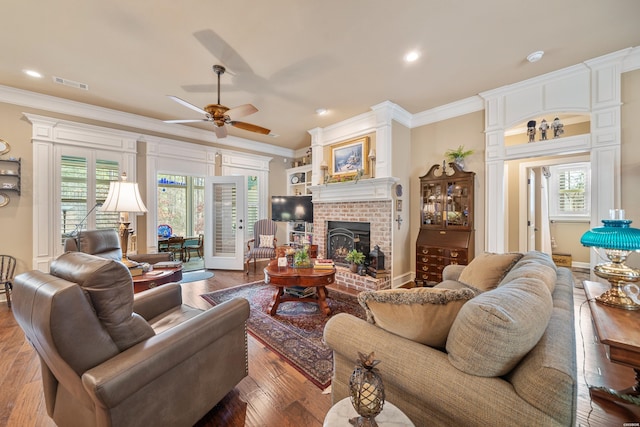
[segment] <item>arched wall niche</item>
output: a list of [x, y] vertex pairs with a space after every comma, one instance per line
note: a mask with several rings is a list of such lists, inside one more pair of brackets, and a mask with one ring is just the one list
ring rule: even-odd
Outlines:
[[[504, 141], [505, 147], [536, 142], [551, 141], [549, 140], [561, 141], [560, 138], [565, 138], [578, 135], [586, 135], [591, 133], [591, 114], [582, 112], [562, 112], [552, 111], [545, 114], [534, 115], [507, 127], [504, 133]], [[533, 128], [535, 132], [531, 136], [529, 125], [531, 121], [535, 122]]]
[[[559, 156], [575, 153], [586, 153], [590, 154], [592, 175], [599, 177], [592, 187], [591, 198], [591, 226], [599, 225], [599, 218], [607, 217], [609, 208], [620, 206], [620, 84], [622, 63], [628, 51], [624, 50], [601, 58], [519, 83], [480, 94], [485, 101], [485, 164], [486, 172], [485, 235], [485, 251], [496, 252], [506, 252], [508, 236], [508, 220], [506, 199], [507, 160], [530, 159], [547, 156]], [[524, 125], [531, 118], [555, 117], [559, 113], [588, 117], [588, 132], [530, 143], [507, 144], [513, 130]]]

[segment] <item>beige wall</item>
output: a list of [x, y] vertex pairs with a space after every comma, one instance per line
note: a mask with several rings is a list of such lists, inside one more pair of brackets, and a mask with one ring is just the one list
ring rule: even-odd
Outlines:
[[[392, 258], [394, 275], [398, 274], [395, 272], [411, 272], [415, 268], [413, 258], [408, 256], [415, 245], [415, 241], [409, 240], [412, 213], [410, 206], [411, 188], [414, 184], [411, 173], [411, 169], [407, 166], [411, 164], [412, 155], [411, 138], [411, 129], [393, 121], [392, 128], [393, 154], [392, 163], [392, 175], [399, 179], [399, 185], [402, 185], [402, 196], [394, 197], [394, 206], [392, 206], [392, 216], [394, 220], [391, 225], [393, 229], [393, 249], [392, 253], [397, 255]], [[397, 203], [400, 199], [402, 206], [402, 210], [397, 212]], [[402, 221], [400, 227], [395, 220], [400, 217]]]
[[[621, 140], [621, 208], [625, 209], [626, 217], [632, 221], [631, 227], [640, 228], [640, 140], [640, 127], [638, 121], [640, 117], [640, 69], [622, 75]], [[640, 268], [640, 254], [632, 254], [629, 264]]]
[[415, 263], [415, 244], [420, 226], [420, 219], [418, 213], [420, 209], [419, 178], [428, 172], [431, 166], [442, 163], [445, 158], [444, 153], [449, 149], [455, 149], [460, 145], [464, 145], [465, 149], [473, 149], [475, 153], [465, 159], [465, 170], [475, 172], [475, 212], [474, 224], [476, 231], [475, 241], [476, 253], [482, 252], [484, 248], [484, 212], [485, 208], [484, 199], [485, 176], [484, 157], [484, 111], [477, 112], [431, 124], [412, 129], [411, 134], [411, 200], [409, 205], [412, 215], [410, 221], [411, 262]]
[[21, 172], [21, 195], [11, 191], [3, 191], [10, 197], [10, 204], [0, 208], [0, 226], [2, 233], [0, 240], [0, 253], [14, 256], [17, 260], [16, 273], [31, 269], [33, 235], [32, 230], [33, 201], [32, 192], [32, 161], [31, 124], [23, 118], [22, 112], [26, 110], [22, 107], [0, 103], [0, 137], [9, 143], [11, 151], [2, 157], [14, 157], [22, 159]]

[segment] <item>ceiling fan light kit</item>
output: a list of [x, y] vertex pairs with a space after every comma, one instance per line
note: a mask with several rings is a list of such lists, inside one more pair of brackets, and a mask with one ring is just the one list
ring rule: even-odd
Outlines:
[[226, 69], [220, 65], [214, 65], [213, 70], [217, 75], [218, 80], [217, 91], [218, 96], [216, 104], [208, 104], [202, 109], [178, 97], [169, 95], [170, 98], [184, 106], [204, 115], [205, 119], [189, 119], [165, 120], [164, 123], [189, 123], [205, 121], [214, 123], [214, 132], [218, 138], [223, 138], [227, 136], [227, 132], [226, 125], [249, 131], [266, 135], [270, 134], [270, 130], [257, 125], [252, 124], [235, 120], [234, 119], [238, 117], [243, 117], [257, 112], [258, 110], [255, 106], [248, 104], [241, 105], [230, 109], [220, 103], [220, 76], [225, 73]]

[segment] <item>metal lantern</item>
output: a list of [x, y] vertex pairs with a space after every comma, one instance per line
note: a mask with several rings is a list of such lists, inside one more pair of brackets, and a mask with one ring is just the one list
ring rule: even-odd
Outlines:
[[348, 420], [353, 425], [367, 427], [377, 427], [375, 417], [382, 411], [385, 399], [385, 394], [382, 380], [375, 366], [381, 361], [375, 360], [373, 352], [366, 356], [359, 352], [359, 358], [356, 362], [356, 367], [350, 378], [349, 383], [351, 402], [355, 410], [360, 416]]
[[375, 278], [378, 274], [382, 274], [384, 272], [385, 256], [378, 245], [375, 245], [373, 250], [370, 251], [369, 255], [369, 259], [368, 274]]

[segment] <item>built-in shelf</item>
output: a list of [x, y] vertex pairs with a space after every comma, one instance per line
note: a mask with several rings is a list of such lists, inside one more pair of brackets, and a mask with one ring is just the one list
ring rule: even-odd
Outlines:
[[[309, 164], [292, 168], [286, 170], [287, 182], [287, 195], [297, 195], [299, 196], [311, 194], [310, 189], [312, 182], [312, 166]], [[287, 245], [300, 246], [307, 244], [311, 245], [313, 242], [313, 223], [308, 223], [300, 221], [287, 223]]]
[[20, 195], [21, 193], [21, 159], [0, 159], [0, 191], [13, 191]]

